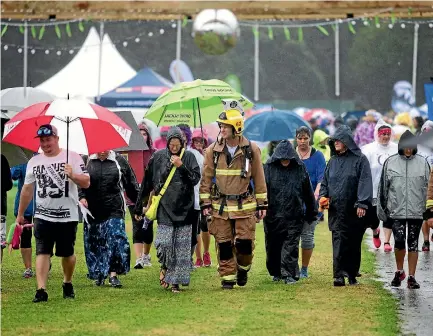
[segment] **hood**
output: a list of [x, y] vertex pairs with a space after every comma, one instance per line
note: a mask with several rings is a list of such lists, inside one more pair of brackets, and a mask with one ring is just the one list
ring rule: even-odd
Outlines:
[[405, 142], [407, 142], [415, 138], [415, 135], [411, 132], [408, 130], [401, 135], [398, 145], [398, 151], [399, 155], [404, 155], [403, 151], [405, 147], [406, 148], [412, 148], [413, 150], [413, 154], [414, 156], [417, 152], [417, 144], [405, 145]]
[[267, 162], [268, 164], [276, 162], [282, 160], [289, 160], [294, 161], [300, 165], [302, 164], [302, 163], [294, 148], [290, 142], [291, 141], [283, 140], [276, 147], [274, 152]]
[[391, 142], [393, 138], [394, 140], [394, 131], [391, 125], [387, 123], [382, 119], [380, 119], [377, 123], [374, 130], [374, 138], [377, 143], [378, 143], [378, 130], [383, 126], [389, 127], [391, 130]]
[[319, 146], [320, 142], [324, 141], [325, 139], [329, 138], [329, 135], [323, 131], [321, 130], [316, 130], [313, 135], [313, 142], [314, 146]]
[[153, 148], [153, 142], [150, 131], [147, 125], [143, 122], [141, 122], [138, 126], [140, 131], [143, 130], [146, 132], [147, 136], [147, 144], [150, 150], [154, 149]]
[[203, 138], [204, 141], [207, 146], [208, 140], [208, 136], [207, 131], [203, 129], [203, 134], [201, 129], [195, 129], [192, 134], [192, 139], [198, 138], [201, 139]]
[[335, 155], [337, 154], [334, 143], [337, 140], [341, 141], [348, 149], [350, 151], [354, 154], [359, 156], [361, 155], [361, 151], [354, 141], [350, 127], [343, 125], [338, 128], [332, 138], [330, 138], [329, 145], [331, 149], [331, 155]]
[[429, 120], [427, 120], [423, 125], [421, 128], [421, 133], [432, 131], [433, 131], [433, 121]]
[[167, 149], [169, 145], [171, 139], [175, 138], [179, 139], [182, 145], [183, 148], [185, 144], [183, 138], [182, 132], [180, 128], [178, 127], [172, 127], [168, 130], [167, 135]]

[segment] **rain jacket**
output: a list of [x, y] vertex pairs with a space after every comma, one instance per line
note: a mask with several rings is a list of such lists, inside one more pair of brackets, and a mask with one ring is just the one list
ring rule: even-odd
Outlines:
[[317, 130], [314, 132], [313, 139], [313, 148], [314, 148], [319, 151], [324, 155], [326, 162], [328, 162], [331, 156], [331, 151], [329, 145], [323, 145], [320, 143], [330, 137], [325, 132], [321, 130]]
[[[304, 221], [312, 222], [316, 220], [317, 212], [316, 202], [307, 170], [301, 159], [299, 158], [289, 141], [282, 141], [277, 147], [274, 153], [264, 166], [265, 176], [268, 193], [268, 211], [265, 220], [265, 225], [270, 225], [275, 226], [271, 229], [277, 229], [277, 226], [284, 226], [291, 221], [295, 220], [303, 225]], [[290, 160], [289, 167], [284, 167], [280, 162], [280, 160]]]
[[[203, 173], [200, 189], [200, 193], [201, 209], [213, 208], [213, 217], [227, 219], [246, 218], [253, 217], [257, 209], [267, 209], [267, 194], [263, 166], [261, 162], [261, 153], [259, 147], [254, 143], [249, 141], [245, 137], [241, 137], [239, 146], [231, 159], [224, 138], [212, 144], [206, 150]], [[223, 213], [219, 214], [224, 197], [211, 197], [211, 192], [214, 176], [216, 179], [216, 185], [221, 195], [246, 195], [240, 199], [241, 209], [237, 200], [230, 199], [226, 199], [226, 205], [223, 209]], [[249, 146], [252, 157], [251, 161], [246, 159], [246, 155], [241, 148], [245, 149]], [[245, 163], [246, 177], [241, 177], [241, 171]], [[254, 193], [249, 189], [251, 179], [254, 184]], [[214, 159], [218, 160], [215, 165]]]
[[87, 168], [90, 178], [90, 187], [86, 189], [79, 189], [79, 199], [85, 198], [88, 204], [88, 208], [94, 218], [88, 217], [89, 223], [101, 223], [111, 218], [125, 218], [125, 206], [124, 191], [133, 202], [136, 201], [139, 189], [135, 175], [127, 160], [123, 156], [111, 150], [106, 160], [101, 161], [96, 154], [89, 156], [87, 162]]
[[430, 170], [429, 166], [425, 158], [416, 153], [418, 148], [414, 147], [414, 155], [408, 157], [404, 156], [402, 142], [415, 136], [410, 131], [406, 131], [401, 137], [399, 144], [398, 153], [388, 158], [384, 165], [379, 185], [378, 196], [377, 213], [380, 220], [385, 221], [389, 218], [396, 219], [422, 219], [426, 206], [427, 189]]
[[[157, 220], [159, 224], [178, 226], [187, 225], [191, 225], [187, 218], [194, 206], [194, 187], [200, 180], [200, 168], [194, 155], [191, 151], [186, 150], [182, 158], [183, 165], [177, 168], [169, 185], [164, 195], [161, 199], [157, 214]], [[154, 153], [146, 169], [145, 175], [142, 182], [140, 191], [135, 208], [135, 213], [142, 216], [143, 199], [149, 195], [151, 191], [155, 191], [155, 195], [159, 194], [169, 174], [172, 167], [170, 160], [172, 155], [168, 147]], [[168, 131], [167, 138], [167, 147], [173, 137], [179, 139], [184, 147], [183, 135], [178, 127], [173, 127]]]
[[[329, 207], [329, 228], [331, 231], [338, 230], [345, 230], [350, 229], [352, 225], [364, 225], [363, 221], [360, 221], [357, 215], [357, 207], [367, 209], [371, 206], [372, 198], [372, 183], [371, 172], [368, 160], [355, 143], [353, 138], [351, 129], [347, 126], [341, 126], [336, 131], [330, 142], [331, 153], [332, 155], [325, 171], [320, 190], [320, 197], [324, 197], [329, 198], [330, 202]], [[335, 149], [334, 140], [338, 140], [344, 143], [347, 149], [344, 153], [338, 154]]]
[[[376, 199], [377, 197], [377, 192], [384, 163], [388, 157], [397, 153], [398, 151], [398, 145], [392, 142], [393, 134], [391, 125], [388, 124], [381, 119], [377, 123], [374, 131], [375, 141], [372, 143], [366, 145], [361, 148], [362, 153], [366, 156], [369, 162], [371, 170], [373, 187], [373, 198]], [[379, 143], [378, 138], [378, 129], [383, 126], [388, 126], [391, 130], [391, 139], [388, 145], [383, 145]]]
[[1, 156], [1, 209], [0, 214], [6, 216], [7, 214], [7, 191], [11, 190], [13, 186], [13, 182], [12, 181], [10, 167], [7, 159], [2, 153]]
[[[18, 182], [18, 188], [17, 193], [15, 198], [14, 209], [14, 216], [17, 217], [18, 213], [20, 198], [22, 188], [24, 184], [27, 166], [27, 164], [21, 164], [11, 168], [11, 175], [13, 180], [17, 180]], [[29, 205], [25, 211], [24, 216], [28, 216], [29, 217], [34, 215], [33, 206], [34, 200], [32, 200]]]

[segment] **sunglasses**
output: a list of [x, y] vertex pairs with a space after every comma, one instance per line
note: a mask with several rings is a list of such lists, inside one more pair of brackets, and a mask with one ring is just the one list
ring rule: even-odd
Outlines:
[[40, 136], [47, 136], [56, 135], [54, 131], [53, 132], [52, 128], [46, 127], [42, 127], [37, 131], [37, 135]]

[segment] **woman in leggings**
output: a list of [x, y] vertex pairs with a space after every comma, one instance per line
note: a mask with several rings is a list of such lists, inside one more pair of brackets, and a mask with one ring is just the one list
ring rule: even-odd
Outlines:
[[418, 240], [423, 220], [423, 214], [426, 208], [426, 201], [428, 181], [430, 172], [429, 166], [425, 158], [417, 154], [417, 146], [412, 147], [404, 144], [415, 136], [409, 131], [407, 131], [401, 136], [398, 148], [398, 154], [392, 155], [385, 161], [379, 185], [377, 208], [378, 217], [383, 221], [391, 220], [395, 243], [395, 253], [397, 270], [391, 284], [394, 287], [399, 287], [406, 276], [403, 267], [407, 244], [408, 253], [409, 275], [407, 282], [407, 287], [411, 289], [418, 289], [420, 286], [415, 279], [415, 274], [418, 257]]

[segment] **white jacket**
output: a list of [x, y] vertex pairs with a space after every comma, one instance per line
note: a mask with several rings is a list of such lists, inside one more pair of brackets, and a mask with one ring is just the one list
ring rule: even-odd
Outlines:
[[384, 163], [388, 157], [392, 155], [397, 154], [398, 150], [398, 145], [392, 141], [393, 134], [391, 134], [391, 140], [386, 146], [379, 143], [378, 140], [378, 131], [381, 126], [387, 126], [392, 129], [390, 125], [386, 123], [382, 120], [379, 120], [375, 128], [374, 135], [376, 140], [372, 143], [365, 145], [361, 148], [362, 153], [366, 156], [370, 164], [371, 172], [372, 176], [373, 190], [373, 198], [376, 199], [382, 171]]
[[[188, 150], [189, 151], [193, 153], [195, 157], [200, 168], [200, 172], [201, 176], [203, 174], [204, 160], [204, 156], [197, 150], [189, 147]], [[200, 200], [199, 195], [200, 181], [198, 184], [194, 186], [194, 199], [195, 197], [194, 205], [194, 209], [196, 210], [200, 210]]]

